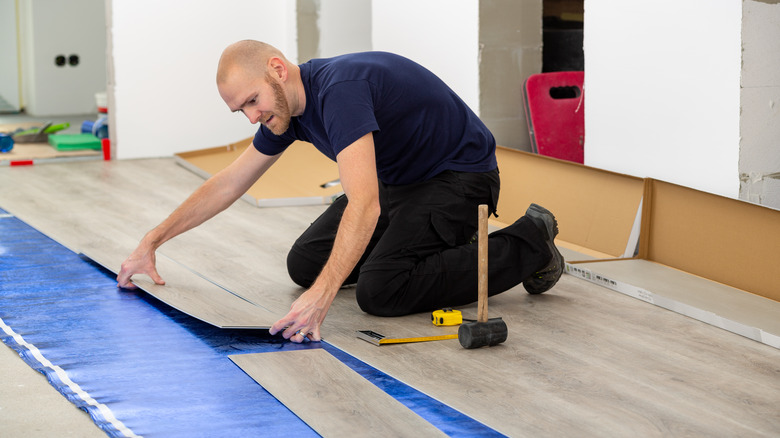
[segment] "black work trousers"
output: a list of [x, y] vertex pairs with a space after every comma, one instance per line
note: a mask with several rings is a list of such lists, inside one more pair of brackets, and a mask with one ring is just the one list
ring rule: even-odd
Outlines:
[[[356, 300], [363, 311], [377, 316], [397, 316], [468, 304], [477, 300], [477, 246], [475, 238], [478, 218], [478, 204], [488, 204], [490, 212], [495, 213], [500, 185], [498, 170], [484, 173], [446, 171], [427, 181], [410, 185], [392, 186], [380, 183], [379, 192], [381, 211], [377, 226], [363, 256], [344, 284], [356, 284]], [[547, 264], [552, 256], [538, 228], [525, 216], [510, 226], [490, 234], [488, 241], [488, 287], [490, 295], [498, 294], [517, 285]], [[287, 262], [289, 275], [300, 286], [309, 287], [320, 273], [330, 254], [342, 214], [349, 201], [342, 195], [298, 238], [289, 253]]]

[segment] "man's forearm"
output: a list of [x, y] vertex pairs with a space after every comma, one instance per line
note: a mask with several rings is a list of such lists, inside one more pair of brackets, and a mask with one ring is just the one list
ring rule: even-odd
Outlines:
[[189, 197], [161, 223], [145, 235], [143, 242], [155, 250], [164, 243], [174, 237], [196, 227], [214, 216], [228, 207], [239, 197], [229, 191], [222, 180], [216, 177], [208, 180]]
[[380, 212], [379, 202], [372, 202], [362, 206], [349, 203], [344, 212], [339, 226], [330, 257], [311, 289], [319, 288], [335, 294], [360, 260], [376, 227]]

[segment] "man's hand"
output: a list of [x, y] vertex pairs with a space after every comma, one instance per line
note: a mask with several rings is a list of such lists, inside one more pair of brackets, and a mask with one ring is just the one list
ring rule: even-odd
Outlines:
[[308, 339], [312, 341], [321, 341], [320, 327], [336, 294], [329, 294], [324, 291], [309, 289], [300, 296], [291, 306], [290, 312], [284, 317], [272, 325], [269, 331], [271, 335], [275, 335], [281, 331], [284, 338], [296, 343], [300, 343]]
[[131, 276], [135, 274], [147, 274], [157, 285], [164, 285], [165, 283], [156, 270], [156, 264], [155, 251], [142, 243], [131, 254], [121, 265], [119, 273], [117, 277], [118, 287], [124, 288], [135, 289], [136, 287], [131, 281]]
[[135, 274], [146, 274], [158, 285], [166, 284], [157, 272], [155, 265], [155, 251], [166, 241], [203, 223], [228, 207], [249, 189], [281, 155], [269, 156], [260, 153], [253, 147], [249, 147], [227, 167], [210, 178], [191, 195], [164, 221], [144, 237], [139, 245], [122, 264], [117, 279], [119, 288], [135, 288], [129, 278]]

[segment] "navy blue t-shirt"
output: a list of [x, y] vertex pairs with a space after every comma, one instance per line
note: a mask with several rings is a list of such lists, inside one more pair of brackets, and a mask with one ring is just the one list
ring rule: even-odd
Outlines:
[[373, 132], [378, 178], [386, 184], [410, 184], [426, 180], [445, 170], [472, 172], [486, 172], [497, 168], [494, 137], [483, 123], [447, 85], [427, 69], [401, 56], [382, 52], [368, 52], [351, 54], [325, 59], [314, 59], [300, 66], [306, 101], [304, 113], [292, 118], [289, 129], [279, 137], [262, 125], [254, 137], [254, 147], [266, 155], [277, 155], [295, 140], [309, 141], [324, 154], [335, 161], [339, 152], [369, 132]]

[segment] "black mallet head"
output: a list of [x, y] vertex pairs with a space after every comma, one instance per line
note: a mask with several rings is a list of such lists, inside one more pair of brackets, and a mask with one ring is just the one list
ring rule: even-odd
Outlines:
[[507, 338], [508, 329], [506, 323], [500, 318], [492, 318], [484, 322], [472, 322], [460, 325], [458, 332], [458, 338], [460, 343], [463, 348], [470, 349], [496, 345], [504, 342]]

